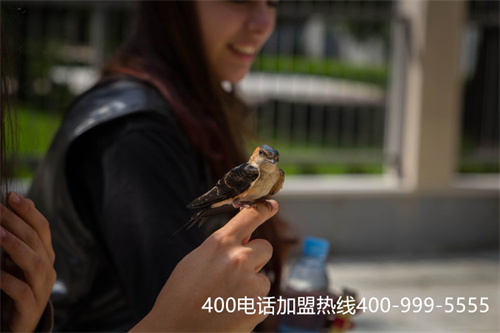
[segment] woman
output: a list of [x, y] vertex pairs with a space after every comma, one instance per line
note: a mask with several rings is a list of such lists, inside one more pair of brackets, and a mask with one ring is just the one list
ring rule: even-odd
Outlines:
[[[269, 280], [259, 272], [272, 255], [272, 248], [267, 241], [260, 239], [248, 240], [253, 231], [262, 223], [277, 212], [277, 204], [271, 200], [272, 207], [271, 211], [261, 204], [254, 208], [243, 210], [225, 226], [213, 234], [179, 263], [160, 293], [152, 310], [131, 331], [218, 331], [250, 331], [267, 316], [258, 313], [252, 316], [235, 313], [214, 314], [203, 310], [201, 306], [210, 298], [264, 297], [269, 291]], [[35, 207], [33, 202], [11, 191], [5, 198], [7, 179], [11, 176], [7, 156], [7, 141], [13, 142], [15, 130], [10, 130], [11, 137], [7, 139], [5, 128], [11, 128], [12, 123], [7, 102], [7, 83], [2, 78], [0, 117], [0, 184], [3, 188], [0, 192], [1, 201], [9, 205], [10, 209], [0, 203], [0, 244], [2, 251], [1, 256], [0, 287], [2, 291], [1, 304], [1, 332], [51, 332], [53, 311], [49, 298], [56, 276], [49, 224]], [[7, 59], [3, 43], [1, 52], [2, 60]], [[210, 274], [205, 273], [214, 267], [218, 268]], [[6, 73], [2, 62], [2, 76]]]
[[[194, 228], [176, 233], [188, 220], [192, 212], [185, 207], [189, 202], [210, 188], [224, 173], [247, 159], [243, 143], [248, 110], [235, 94], [222, 89], [222, 81], [235, 83], [247, 73], [256, 54], [274, 28], [276, 3], [268, 1], [201, 1], [140, 1], [135, 33], [104, 69], [101, 81], [73, 104], [35, 178], [30, 194], [43, 214], [51, 221], [59, 282], [53, 293], [56, 329], [67, 331], [122, 331], [130, 328], [149, 312], [157, 295], [179, 261], [203, 242], [209, 231]], [[278, 235], [279, 220], [274, 219], [257, 230], [254, 235], [269, 240], [276, 253], [265, 268], [273, 283], [272, 291], [278, 290], [284, 241]], [[216, 219], [205, 224], [216, 229]], [[229, 216], [217, 219], [222, 223], [228, 222]], [[212, 274], [208, 265], [205, 274]]]

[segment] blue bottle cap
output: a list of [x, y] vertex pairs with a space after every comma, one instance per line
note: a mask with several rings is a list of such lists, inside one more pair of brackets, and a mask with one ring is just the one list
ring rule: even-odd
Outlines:
[[303, 253], [305, 256], [318, 258], [325, 259], [328, 255], [330, 244], [326, 239], [319, 238], [313, 237], [305, 237], [303, 245]]

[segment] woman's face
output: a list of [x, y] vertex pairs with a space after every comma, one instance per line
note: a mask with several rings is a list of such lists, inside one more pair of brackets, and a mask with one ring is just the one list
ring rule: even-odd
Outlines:
[[248, 72], [257, 54], [274, 29], [276, 14], [277, 1], [255, 0], [248, 1], [234, 0], [218, 0], [214, 1], [208, 0], [196, 0], [197, 8], [204, 47], [210, 65], [214, 69], [216, 74], [221, 81], [226, 80], [234, 83], [242, 79]]

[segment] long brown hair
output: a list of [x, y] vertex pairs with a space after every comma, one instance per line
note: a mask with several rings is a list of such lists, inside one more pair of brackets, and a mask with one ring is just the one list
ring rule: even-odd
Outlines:
[[[246, 161], [248, 157], [244, 144], [245, 133], [249, 133], [248, 125], [249, 109], [235, 93], [233, 89], [230, 93], [224, 90], [212, 71], [205, 54], [194, 1], [139, 1], [135, 32], [103, 70], [103, 78], [119, 73], [125, 73], [148, 82], [157, 88], [170, 104], [179, 122], [193, 146], [205, 156], [211, 165], [212, 175], [215, 181], [233, 167]], [[275, 254], [265, 268], [273, 279], [271, 293], [275, 294], [279, 291], [282, 263], [289, 244], [281, 231], [286, 226], [282, 219], [275, 217], [255, 231], [254, 236], [265, 238], [273, 245]]]
[[246, 159], [246, 154], [242, 141], [241, 133], [248, 132], [245, 125], [245, 119], [249, 114], [248, 110], [233, 93], [227, 93], [215, 79], [204, 53], [196, 10], [193, 1], [139, 1], [135, 32], [103, 70], [104, 76], [114, 73], [126, 73], [148, 82], [155, 86], [169, 102], [180, 124], [193, 145], [208, 158], [215, 178], [221, 177], [228, 170]]

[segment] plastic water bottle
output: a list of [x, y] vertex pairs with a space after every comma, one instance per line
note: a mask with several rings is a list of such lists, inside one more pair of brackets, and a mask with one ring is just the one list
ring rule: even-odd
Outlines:
[[[278, 329], [279, 332], [318, 332], [323, 330], [326, 320], [326, 315], [318, 313], [316, 305], [317, 297], [327, 297], [329, 282], [326, 267], [326, 260], [328, 255], [330, 243], [325, 239], [310, 237], [306, 237], [303, 244], [302, 255], [292, 267], [289, 272], [284, 293], [282, 298], [289, 299], [295, 299], [295, 314], [287, 313], [283, 316]], [[299, 298], [304, 298], [314, 296], [314, 314], [302, 314], [298, 313], [299, 304]]]

